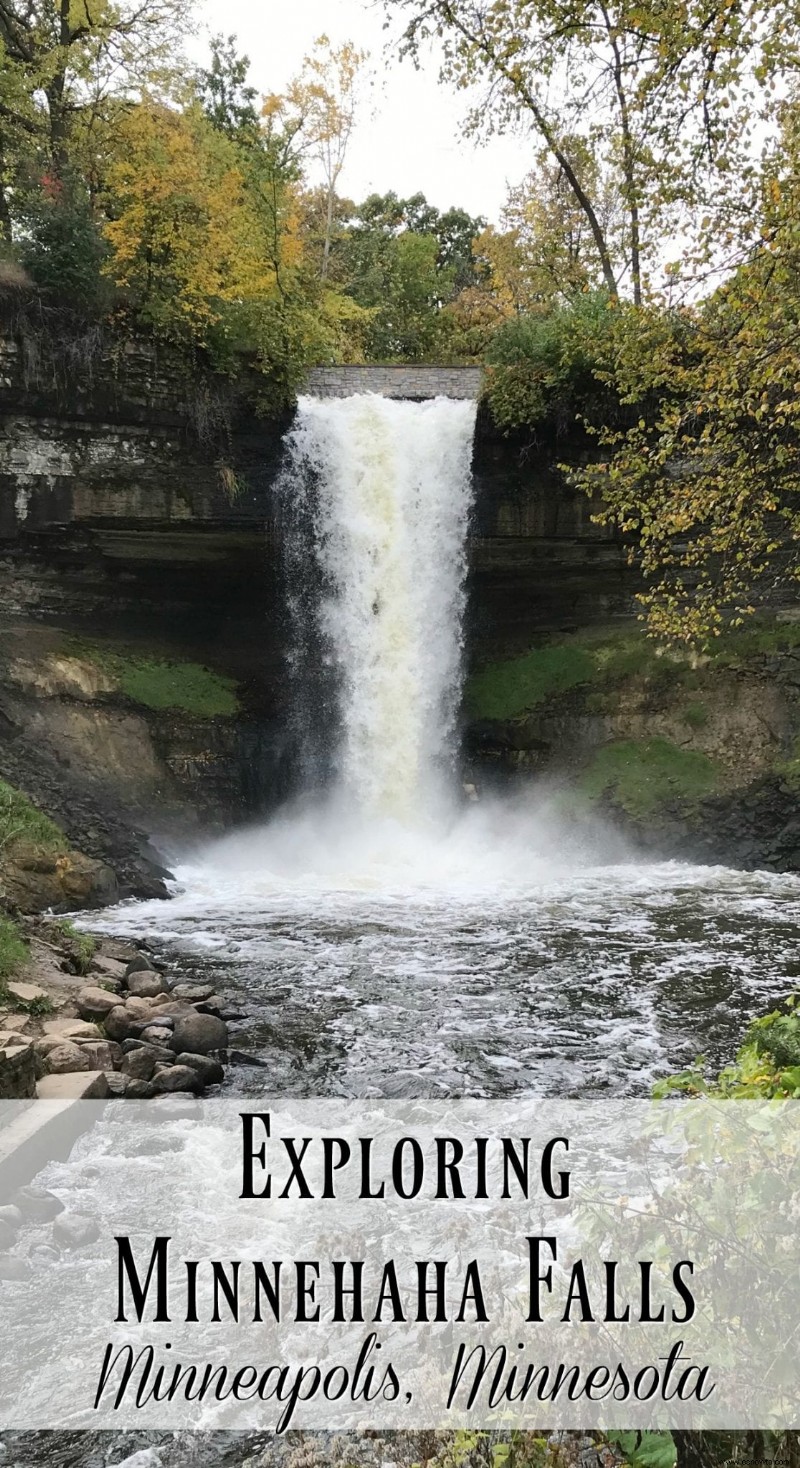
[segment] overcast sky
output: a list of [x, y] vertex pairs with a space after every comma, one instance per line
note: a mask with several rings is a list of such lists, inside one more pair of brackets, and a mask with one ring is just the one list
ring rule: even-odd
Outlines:
[[483, 147], [463, 136], [464, 97], [438, 85], [436, 62], [430, 59], [420, 73], [385, 50], [390, 33], [383, 31], [384, 8], [370, 0], [202, 0], [206, 32], [196, 42], [196, 57], [203, 55], [209, 33], [235, 34], [252, 63], [252, 81], [262, 92], [279, 91], [296, 71], [318, 35], [325, 32], [335, 44], [350, 39], [372, 54], [377, 80], [372, 106], [376, 115], [363, 117], [355, 134], [342, 183], [342, 192], [357, 199], [373, 191], [395, 190], [401, 196], [420, 191], [440, 209], [456, 204], [496, 221], [504, 199], [507, 182], [518, 183], [531, 166], [531, 146], [522, 138], [495, 139]]

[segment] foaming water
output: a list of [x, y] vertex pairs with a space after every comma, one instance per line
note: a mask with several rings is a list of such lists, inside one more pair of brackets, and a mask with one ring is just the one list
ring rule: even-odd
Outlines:
[[[337, 748], [335, 759], [336, 779], [349, 800], [364, 812], [404, 819], [446, 798], [460, 681], [466, 534], [471, 501], [471, 456], [476, 404], [441, 398], [419, 404], [360, 394], [343, 400], [300, 399], [296, 421], [288, 437], [284, 497], [292, 530], [293, 597], [300, 622], [298, 645], [309, 645], [309, 619], [317, 635], [310, 641], [333, 666]], [[320, 587], [315, 604], [309, 606], [310, 559], [314, 561]], [[318, 723], [323, 710], [311, 708], [300, 690], [307, 728]]]
[[250, 1014], [238, 1042], [262, 1059], [267, 1069], [232, 1068], [227, 1084], [252, 1095], [272, 1089], [290, 1095], [382, 1096], [647, 1094], [654, 1079], [704, 1053], [721, 1062], [729, 1057], [749, 1016], [790, 990], [797, 974], [796, 935], [800, 917], [800, 880], [791, 876], [635, 860], [605, 833], [568, 831], [553, 805], [520, 797], [473, 807], [446, 824], [349, 818], [339, 798], [322, 808], [289, 810], [265, 828], [238, 834], [195, 854], [177, 870], [174, 899], [119, 908], [101, 919], [108, 931], [144, 936], [189, 971], [209, 974]]

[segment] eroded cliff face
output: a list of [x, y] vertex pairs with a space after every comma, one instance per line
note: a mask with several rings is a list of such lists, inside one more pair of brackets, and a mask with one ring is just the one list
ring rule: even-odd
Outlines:
[[[196, 835], [266, 814], [292, 790], [296, 763], [287, 687], [287, 617], [281, 553], [282, 515], [276, 488], [285, 424], [255, 414], [252, 391], [198, 375], [188, 382], [170, 360], [136, 347], [70, 381], [36, 379], [18, 345], [6, 343], [0, 361], [0, 760], [0, 775], [42, 805], [81, 849], [114, 865], [124, 890], [146, 891], [159, 879], [150, 835], [166, 850]], [[557, 464], [589, 451], [580, 441], [503, 438], [480, 410], [475, 447], [476, 499], [470, 538], [466, 654], [473, 677], [465, 710], [466, 750], [478, 785], [522, 773], [583, 785], [645, 844], [791, 866], [798, 821], [790, 767], [800, 735], [794, 650], [778, 642], [745, 665], [696, 667], [688, 677], [666, 676], [652, 657], [604, 681], [584, 665], [563, 680], [575, 648], [630, 637], [635, 584], [621, 543], [591, 522], [591, 505], [567, 486]], [[480, 680], [545, 649], [560, 670], [552, 687], [481, 704]], [[711, 760], [714, 778], [699, 775], [688, 809], [669, 752]], [[621, 797], [617, 765], [628, 759], [636, 786], [652, 784], [657, 799]]]

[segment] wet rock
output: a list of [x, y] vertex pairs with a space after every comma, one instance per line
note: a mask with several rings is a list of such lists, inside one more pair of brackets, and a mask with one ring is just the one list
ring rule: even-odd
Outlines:
[[24, 1219], [33, 1222], [50, 1222], [64, 1211], [64, 1206], [56, 1196], [47, 1190], [28, 1185], [20, 1188], [14, 1196], [14, 1204], [21, 1213]]
[[222, 1059], [228, 1063], [232, 1063], [249, 1066], [255, 1068], [261, 1068], [266, 1069], [270, 1068], [270, 1062], [256, 1055], [236, 1049], [228, 1049]]
[[129, 1077], [125, 1095], [127, 1099], [150, 1099], [156, 1094], [155, 1089], [151, 1082], [138, 1079], [130, 1079]]
[[202, 1089], [203, 1083], [197, 1071], [189, 1066], [177, 1064], [171, 1067], [158, 1067], [155, 1071], [153, 1077], [153, 1084], [157, 1092], [188, 1092], [196, 1094]]
[[131, 1021], [125, 1006], [117, 1005], [106, 1016], [104, 1022], [105, 1032], [109, 1039], [118, 1043], [122, 1042], [128, 1038], [131, 1032]]
[[91, 1070], [89, 1060], [81, 1046], [68, 1042], [64, 1042], [53, 1047], [44, 1058], [44, 1064], [45, 1072], [49, 1074], [64, 1074]]
[[125, 967], [125, 977], [129, 978], [134, 974], [141, 972], [152, 972], [152, 966], [150, 960], [141, 954], [128, 962]]
[[144, 998], [154, 998], [159, 995], [168, 993], [168, 986], [164, 978], [155, 972], [145, 971], [138, 971], [130, 975], [128, 982], [129, 993], [133, 996]]
[[146, 1081], [150, 1081], [156, 1066], [157, 1059], [148, 1048], [143, 1048], [129, 1052], [124, 1055], [121, 1065], [121, 1073], [133, 1079]]
[[228, 1047], [228, 1030], [224, 1022], [213, 1016], [196, 1013], [184, 1016], [177, 1021], [171, 1040], [171, 1047], [176, 1054], [187, 1053], [202, 1055]]
[[207, 1056], [189, 1053], [182, 1053], [177, 1056], [177, 1065], [191, 1068], [198, 1074], [204, 1087], [221, 1083], [224, 1079], [224, 1069], [218, 1061]]
[[179, 983], [175, 985], [172, 992], [178, 998], [191, 1003], [198, 1003], [208, 999], [214, 994], [214, 987], [210, 984]]
[[64, 1213], [53, 1223], [53, 1234], [58, 1244], [65, 1248], [78, 1249], [86, 1246], [99, 1238], [100, 1231], [98, 1226], [93, 1219], [77, 1214]]
[[5, 1223], [16, 1229], [22, 1224], [22, 1214], [19, 1208], [12, 1204], [0, 1206], [0, 1221]]
[[59, 1250], [50, 1245], [41, 1243], [36, 1243], [30, 1248], [28, 1256], [32, 1263], [47, 1264], [58, 1263], [61, 1256]]
[[22, 1281], [28, 1279], [30, 1272], [30, 1266], [28, 1261], [9, 1255], [0, 1255], [0, 1280], [9, 1281]]
[[110, 1096], [118, 1098], [126, 1095], [129, 1077], [119, 1072], [109, 1072], [106, 1077], [108, 1089]]
[[120, 1065], [123, 1057], [121, 1048], [117, 1043], [110, 1041], [81, 1041], [79, 1047], [88, 1060], [90, 1070], [112, 1071]]
[[117, 996], [103, 989], [94, 987], [87, 987], [78, 994], [76, 1004], [81, 1018], [91, 1021], [103, 1020], [120, 1004]]

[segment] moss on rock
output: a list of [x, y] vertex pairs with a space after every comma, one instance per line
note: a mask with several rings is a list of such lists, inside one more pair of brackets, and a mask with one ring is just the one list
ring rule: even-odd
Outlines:
[[74, 651], [100, 668], [113, 680], [119, 691], [138, 704], [154, 710], [181, 711], [201, 717], [231, 717], [238, 713], [240, 707], [236, 681], [213, 671], [204, 665], [189, 661], [184, 662], [158, 656], [146, 656], [97, 643], [74, 644]]
[[662, 806], [674, 801], [689, 803], [711, 794], [718, 785], [721, 772], [717, 763], [704, 753], [680, 748], [662, 737], [642, 741], [626, 740], [608, 744], [598, 751], [577, 782], [577, 791], [583, 799], [592, 802], [606, 796], [635, 819], [651, 816]]

